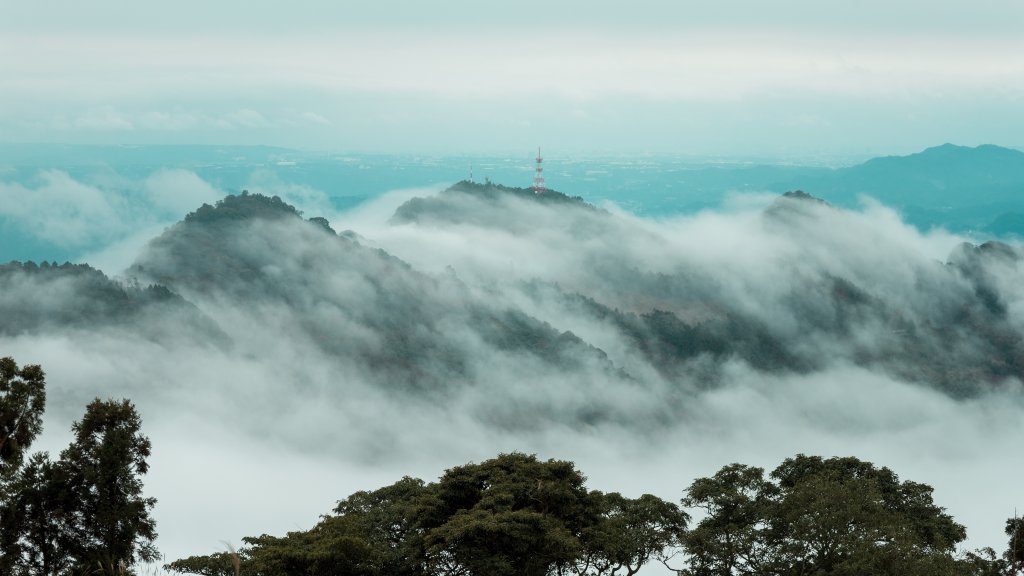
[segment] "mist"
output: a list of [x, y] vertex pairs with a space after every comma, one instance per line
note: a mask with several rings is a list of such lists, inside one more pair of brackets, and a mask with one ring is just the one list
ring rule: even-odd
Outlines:
[[[923, 233], [903, 222], [898, 213], [866, 197], [858, 210], [843, 210], [810, 200], [763, 195], [734, 196], [717, 209], [677, 218], [639, 218], [611, 204], [551, 203], [508, 195], [475, 195], [472, 188], [397, 190], [346, 212], [333, 212], [323, 192], [265, 178], [250, 191], [280, 197], [303, 212], [301, 216], [273, 203], [239, 219], [201, 210], [179, 224], [163, 225], [166, 214], [183, 214], [221, 195], [213, 185], [188, 172], [159, 172], [146, 180], [147, 215], [91, 251], [109, 276], [165, 285], [180, 296], [155, 307], [141, 299], [136, 312], [101, 321], [34, 322], [0, 331], [1, 353], [46, 369], [49, 401], [44, 434], [35, 447], [58, 452], [69, 440], [69, 427], [92, 397], [127, 397], [136, 403], [154, 447], [145, 492], [157, 498], [158, 545], [168, 559], [216, 551], [246, 536], [308, 528], [340, 498], [411, 475], [434, 480], [445, 468], [515, 450], [577, 462], [591, 488], [637, 495], [647, 491], [676, 502], [693, 479], [734, 461], [771, 468], [792, 454], [853, 455], [935, 487], [935, 501], [969, 529], [968, 547], [1003, 547], [1002, 523], [1019, 503], [1020, 460], [1013, 455], [1024, 432], [1024, 391], [1020, 383], [1024, 302], [1019, 245], [977, 246], [969, 238], [939, 230]], [[91, 307], [66, 295], [81, 293], [78, 277], [41, 278], [19, 270], [5, 276], [0, 310]], [[128, 213], [108, 201], [83, 214]], [[77, 227], [52, 236], [85, 244]], [[303, 218], [325, 216], [333, 230]]]

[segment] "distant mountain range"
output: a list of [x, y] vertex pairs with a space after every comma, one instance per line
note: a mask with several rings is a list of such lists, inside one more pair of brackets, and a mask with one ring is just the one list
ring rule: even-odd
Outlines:
[[[854, 206], [861, 195], [868, 196], [900, 210], [909, 222], [923, 229], [939, 225], [955, 230], [997, 231], [1001, 234], [1024, 234], [1024, 228], [1013, 226], [1006, 219], [1006, 215], [1024, 211], [1024, 152], [986, 144], [975, 148], [944, 144], [913, 155], [876, 158], [859, 165], [804, 179], [798, 186], [841, 206]], [[992, 227], [1001, 217], [1004, 225]]]

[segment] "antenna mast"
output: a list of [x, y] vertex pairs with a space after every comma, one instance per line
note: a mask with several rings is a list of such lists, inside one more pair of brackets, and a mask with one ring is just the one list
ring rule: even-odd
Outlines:
[[541, 154], [541, 149], [539, 146], [538, 149], [536, 160], [535, 174], [533, 182], [533, 191], [537, 194], [545, 193], [546, 189], [547, 191], [543, 174], [543, 165], [542, 167], [543, 158]]

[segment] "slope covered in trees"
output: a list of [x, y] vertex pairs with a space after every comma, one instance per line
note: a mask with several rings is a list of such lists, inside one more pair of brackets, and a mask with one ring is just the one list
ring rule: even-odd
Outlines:
[[136, 282], [118, 282], [86, 264], [35, 262], [9, 262], [0, 266], [0, 334], [13, 335], [72, 329], [82, 330], [121, 329], [152, 339], [165, 339], [172, 334], [165, 328], [168, 322], [190, 331], [193, 337], [212, 339], [220, 335], [215, 326], [190, 303], [161, 284], [140, 285]]
[[[363, 371], [384, 387], [442, 396], [457, 386], [484, 382], [495, 360], [516, 364], [524, 373], [537, 372], [560, 374], [591, 371], [610, 379], [625, 379], [601, 352], [566, 330], [561, 331], [501, 301], [493, 301], [451, 275], [426, 275], [383, 250], [366, 247], [348, 235], [337, 235], [324, 218], [303, 219], [295, 209], [277, 198], [248, 194], [227, 197], [215, 206], [204, 206], [154, 240], [127, 273], [148, 282], [156, 282], [179, 291], [216, 319], [226, 309], [272, 317], [283, 324], [278, 329], [296, 336], [332, 359]], [[482, 346], [498, 357], [482, 358], [476, 352]]]

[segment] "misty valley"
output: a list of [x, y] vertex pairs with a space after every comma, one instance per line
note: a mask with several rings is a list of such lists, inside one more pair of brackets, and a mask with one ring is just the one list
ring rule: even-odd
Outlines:
[[[69, 574], [141, 560], [186, 574], [532, 575], [733, 574], [1018, 574], [1024, 555], [1017, 463], [1024, 431], [1024, 207], [1024, 153], [1003, 148], [946, 146], [907, 157], [879, 158], [848, 168], [774, 166], [637, 168], [649, 182], [634, 193], [566, 175], [573, 192], [519, 187], [524, 170], [426, 188], [325, 195], [315, 167], [327, 161], [294, 154], [250, 185], [248, 165], [210, 167], [205, 149], [168, 151], [189, 157], [166, 170], [121, 158], [121, 173], [92, 172], [89, 163], [36, 172], [27, 159], [0, 175], [0, 201], [35, 193], [36, 209], [85, 226], [47, 226], [9, 206], [0, 209], [4, 254], [68, 254], [73, 261], [18, 257], [0, 266], [0, 454], [4, 484], [3, 574]], [[124, 486], [122, 507], [105, 509], [99, 477]], [[657, 193], [654, 180], [694, 191], [687, 205]], [[419, 165], [418, 183], [456, 180], [439, 167]], [[57, 506], [40, 486], [78, 490]], [[120, 516], [121, 533], [104, 532], [101, 512]], [[68, 208], [60, 189], [88, 199]], [[237, 551], [218, 542], [245, 537]]]

